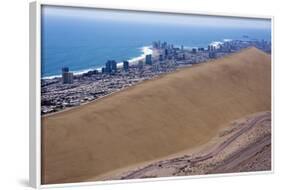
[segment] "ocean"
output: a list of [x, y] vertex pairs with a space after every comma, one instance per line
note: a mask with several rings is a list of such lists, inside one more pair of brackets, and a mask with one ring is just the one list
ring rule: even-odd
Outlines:
[[271, 32], [270, 28], [231, 27], [222, 25], [214, 26], [186, 25], [145, 23], [123, 22], [117, 22], [113, 20], [105, 20], [64, 17], [55, 16], [49, 17], [45, 16], [42, 20], [41, 37], [41, 74], [43, 78], [53, 77], [61, 74], [61, 68], [66, 66], [75, 73], [79, 73], [87, 71], [91, 69], [97, 69], [103, 67], [106, 61], [110, 59], [114, 59], [118, 62], [135, 59], [151, 52], [149, 48], [153, 41], [159, 40], [174, 44], [175, 46], [196, 47], [207, 47], [211, 42], [218, 41], [222, 41], [225, 39], [242, 39], [246, 35], [251, 39], [266, 40], [271, 41]]

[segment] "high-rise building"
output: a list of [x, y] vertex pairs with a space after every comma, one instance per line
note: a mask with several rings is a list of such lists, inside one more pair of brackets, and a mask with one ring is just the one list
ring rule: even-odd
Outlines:
[[108, 60], [105, 65], [105, 70], [103, 70], [107, 73], [113, 73], [117, 71], [117, 64], [115, 60]]
[[125, 72], [126, 70], [126, 73], [129, 69], [129, 62], [127, 61], [123, 61], [123, 68]]
[[101, 73], [103, 74], [107, 72], [106, 71], [105, 67], [102, 67]]
[[165, 49], [165, 57], [167, 57], [169, 53], [168, 49]]
[[210, 52], [215, 51], [215, 49], [213, 45], [208, 45], [208, 51]]
[[114, 60], [112, 60], [111, 65], [112, 72], [117, 72], [117, 62]]
[[158, 48], [158, 44], [155, 40], [155, 42], [153, 42], [153, 48], [158, 49], [159, 47]]
[[162, 54], [160, 54], [159, 57], [159, 61], [163, 61], [164, 59]]
[[111, 62], [112, 61], [108, 60], [105, 65], [105, 73], [111, 73]]
[[138, 68], [139, 70], [143, 70], [144, 64], [142, 60], [139, 60], [138, 64]]
[[62, 70], [62, 80], [63, 84], [72, 84], [73, 82], [73, 73], [71, 72], [69, 72], [69, 68], [67, 67], [63, 67]]
[[153, 55], [150, 54], [146, 55], [145, 62], [146, 64], [151, 65], [152, 65], [152, 56]]
[[163, 42], [161, 45], [161, 48], [164, 49], [167, 47], [167, 42]]

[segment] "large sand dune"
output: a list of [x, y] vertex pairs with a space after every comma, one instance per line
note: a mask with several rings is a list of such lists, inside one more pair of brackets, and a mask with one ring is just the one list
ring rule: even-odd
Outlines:
[[238, 53], [207, 63], [188, 68], [166, 75], [154, 80], [148, 81], [83, 106], [42, 118], [42, 184], [85, 181], [113, 170], [143, 162], [161, 158], [178, 152], [196, 147], [207, 142], [227, 123], [243, 116], [262, 111], [271, 110], [271, 61], [270, 56], [254, 48], [250, 48]]

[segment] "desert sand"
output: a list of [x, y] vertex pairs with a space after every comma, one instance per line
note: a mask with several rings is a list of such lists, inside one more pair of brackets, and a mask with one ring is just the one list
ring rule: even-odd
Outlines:
[[271, 112], [259, 112], [231, 122], [222, 129], [220, 131], [213, 139], [206, 144], [200, 147], [199, 150], [181, 154], [180, 156], [174, 156], [171, 158], [161, 160], [137, 167], [119, 171], [114, 174], [109, 174], [98, 180], [104, 180], [152, 178], [159, 177], [182, 176], [210, 174], [225, 173], [230, 173], [262, 171], [271, 171]]
[[240, 52], [207, 63], [203, 63], [191, 68], [186, 68], [137, 85], [111, 95], [94, 102], [66, 111], [48, 116], [42, 117], [42, 184], [89, 181], [104, 174], [130, 166], [163, 158], [181, 151], [192, 149], [206, 144], [212, 139], [230, 122], [254, 113], [267, 111], [271, 111], [271, 59], [269, 55], [254, 48], [250, 48]]

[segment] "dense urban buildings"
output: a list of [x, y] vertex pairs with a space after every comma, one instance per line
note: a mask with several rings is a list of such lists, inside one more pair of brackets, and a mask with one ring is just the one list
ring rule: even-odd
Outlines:
[[129, 69], [129, 62], [127, 61], [123, 61], [123, 68], [125, 72], [126, 70], [126, 73]]
[[145, 59], [145, 63], [149, 65], [152, 65], [152, 56], [153, 55], [150, 54], [146, 55]]
[[218, 58], [248, 47], [255, 47], [264, 51], [264, 52], [271, 53], [271, 42], [252, 40], [227, 40], [229, 41], [212, 43], [206, 48], [201, 47], [188, 49], [183, 47], [183, 45], [177, 46], [163, 42], [157, 41], [152, 43], [153, 54], [147, 55], [143, 59], [134, 62], [124, 61], [123, 62], [121, 67], [117, 67], [117, 62], [114, 60], [108, 60], [100, 71], [96, 69], [83, 74], [73, 76], [73, 73], [66, 67], [62, 69], [62, 77], [41, 80], [41, 90], [42, 96], [41, 105], [41, 110], [42, 114], [54, 112], [95, 100], [101, 97], [123, 89], [141, 82], [147, 80], [157, 77], [162, 74], [174, 71], [183, 67], [188, 67], [198, 63], [203, 63], [211, 59]]
[[69, 72], [69, 68], [67, 67], [63, 67], [62, 70], [62, 80], [63, 84], [72, 84], [73, 82], [73, 73], [71, 72]]

